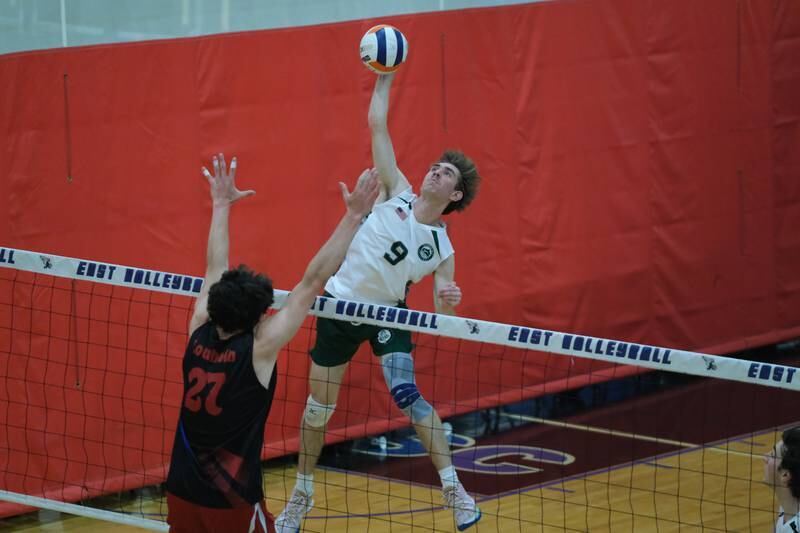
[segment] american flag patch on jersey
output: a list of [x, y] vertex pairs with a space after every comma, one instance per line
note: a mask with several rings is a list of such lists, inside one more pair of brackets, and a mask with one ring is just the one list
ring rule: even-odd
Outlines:
[[401, 220], [405, 220], [407, 217], [407, 215], [402, 207], [397, 207], [395, 211]]

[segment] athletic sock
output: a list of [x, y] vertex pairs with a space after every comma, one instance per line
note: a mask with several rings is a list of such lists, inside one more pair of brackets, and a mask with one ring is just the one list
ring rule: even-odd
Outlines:
[[309, 496], [312, 496], [314, 491], [314, 474], [303, 474], [298, 471], [297, 478], [295, 488]]
[[455, 467], [451, 465], [450, 466], [438, 471], [442, 484], [443, 489], [455, 487], [459, 482]]

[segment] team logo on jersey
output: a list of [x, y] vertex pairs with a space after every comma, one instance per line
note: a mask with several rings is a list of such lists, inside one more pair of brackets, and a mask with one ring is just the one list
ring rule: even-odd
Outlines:
[[377, 341], [382, 344], [384, 344], [388, 343], [392, 336], [391, 331], [390, 331], [386, 329], [383, 329], [378, 332], [377, 339]]
[[434, 254], [434, 251], [432, 246], [428, 244], [422, 244], [418, 249], [418, 255], [420, 259], [424, 261], [428, 261], [432, 259]]

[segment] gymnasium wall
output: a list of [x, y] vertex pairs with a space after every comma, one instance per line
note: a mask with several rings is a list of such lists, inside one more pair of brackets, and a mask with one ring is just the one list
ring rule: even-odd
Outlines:
[[[798, 336], [800, 328], [800, 4], [792, 0], [563, 1], [397, 17], [383, 20], [401, 27], [410, 41], [410, 56], [394, 83], [389, 124], [400, 167], [417, 187], [427, 167], [445, 147], [460, 147], [475, 159], [485, 180], [478, 199], [466, 212], [448, 217], [457, 256], [456, 280], [465, 292], [460, 315], [718, 354]], [[0, 147], [5, 171], [0, 178], [0, 245], [202, 276], [211, 203], [199, 170], [216, 151], [239, 157], [239, 185], [259, 193], [232, 209], [230, 259], [269, 273], [278, 288], [290, 289], [344, 211], [336, 182], [351, 182], [371, 161], [366, 114], [374, 77], [359, 64], [356, 44], [373, 20], [165, 41], [0, 55]], [[444, 416], [626, 374], [589, 361], [481, 348], [481, 357], [456, 356], [457, 342], [424, 340], [416, 356], [421, 389]], [[362, 351], [348, 379], [331, 439], [351, 438], [407, 423], [391, 403], [375, 363]], [[282, 378], [267, 433], [266, 456], [297, 450], [297, 426], [304, 403], [309, 333], [296, 339], [279, 363]], [[182, 346], [174, 345], [169, 363], [147, 367], [143, 358], [131, 360], [129, 372], [169, 383], [162, 432], [126, 432], [125, 439], [163, 450], [141, 459], [142, 469], [159, 472], [168, 457], [180, 393], [177, 383]], [[66, 469], [49, 469], [46, 450], [64, 442], [31, 445], [30, 429], [9, 437], [10, 448], [26, 448], [46, 479], [81, 483]], [[53, 486], [18, 476], [2, 483], [4, 489], [39, 493]], [[410, 307], [432, 310], [430, 279], [412, 291]], [[53, 387], [75, 385], [46, 371], [47, 362], [30, 363]], [[30, 405], [46, 405], [44, 388], [26, 388]], [[10, 340], [0, 350], [0, 361], [15, 359]], [[128, 478], [103, 487], [105, 491], [133, 484]], [[125, 453], [107, 459], [125, 466]]]

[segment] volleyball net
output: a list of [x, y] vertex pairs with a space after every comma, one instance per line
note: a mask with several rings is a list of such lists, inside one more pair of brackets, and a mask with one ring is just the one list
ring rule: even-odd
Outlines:
[[[318, 297], [309, 315], [413, 331], [417, 382], [421, 393], [452, 426], [453, 461], [467, 490], [476, 495], [485, 514], [482, 522], [504, 530], [584, 530], [683, 525], [728, 530], [774, 523], [771, 492], [761, 484], [760, 457], [773, 446], [777, 431], [798, 422], [799, 359], [788, 349], [782, 358], [732, 358], [620, 340]], [[203, 278], [9, 248], [0, 249], [0, 453], [0, 516], [12, 516], [40, 507], [164, 531], [166, 511], [161, 485], [165, 479], [182, 393], [181, 363], [187, 339], [187, 324]], [[436, 472], [386, 389], [379, 362], [365, 347], [352, 361], [327, 436], [327, 443], [346, 443], [348, 459], [332, 458], [335, 468], [318, 477], [317, 524], [320, 530], [340, 531], [361, 520], [371, 532], [411, 524], [448, 531], [446, 522], [439, 525], [440, 502], [424, 486], [437, 488]], [[299, 425], [307, 394], [308, 351], [315, 337], [312, 316], [278, 358], [279, 384], [267, 426], [263, 459], [289, 457], [299, 449]], [[265, 492], [276, 515], [294, 483], [294, 469], [285, 463], [265, 469]], [[276, 309], [281, 306], [288, 293], [276, 290]], [[351, 475], [372, 481], [353, 483], [346, 476]], [[397, 483], [407, 483], [408, 491], [396, 491]], [[418, 518], [424, 510], [434, 518]]]

